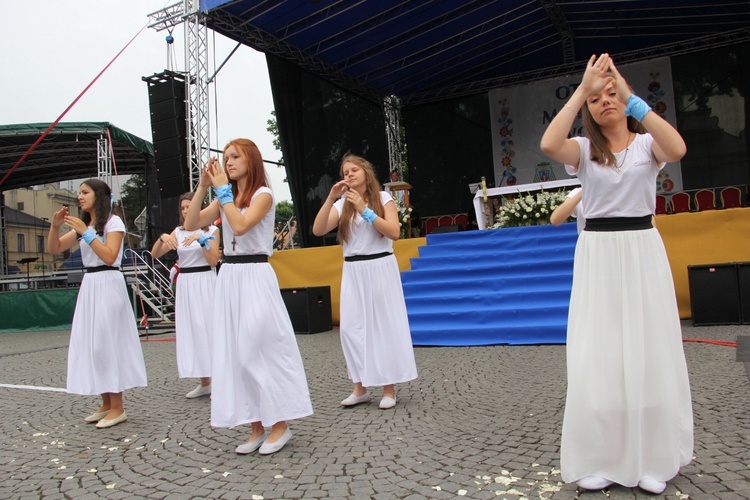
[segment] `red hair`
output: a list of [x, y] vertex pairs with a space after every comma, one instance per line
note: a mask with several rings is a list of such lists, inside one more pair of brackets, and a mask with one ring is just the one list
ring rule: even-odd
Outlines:
[[[241, 209], [249, 206], [253, 194], [261, 187], [268, 187], [268, 183], [262, 157], [258, 148], [254, 142], [248, 139], [242, 138], [230, 141], [225, 147], [223, 151], [225, 157], [228, 147], [234, 147], [240, 157], [244, 159], [247, 165], [248, 171], [248, 175], [247, 190], [242, 193], [238, 192], [237, 182], [230, 179], [236, 207]], [[224, 167], [226, 167], [226, 159], [224, 159]]]

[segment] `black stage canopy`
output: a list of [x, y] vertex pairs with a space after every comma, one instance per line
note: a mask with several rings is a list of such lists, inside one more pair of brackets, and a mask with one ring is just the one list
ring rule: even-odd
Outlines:
[[268, 54], [273, 54], [356, 94], [374, 100], [390, 95], [399, 96], [403, 105], [443, 100], [505, 86], [581, 71], [583, 62], [593, 55], [607, 50], [619, 64], [665, 56], [672, 56], [750, 40], [750, 2], [713, 0], [664, 1], [642, 0], [445, 0], [424, 1], [403, 0], [201, 0], [201, 10], [208, 14], [207, 24], [211, 29]]
[[[118, 175], [145, 174], [148, 161], [153, 161], [153, 148], [151, 143], [122, 130], [107, 122], [71, 122], [58, 124], [29, 156], [0, 186], [0, 191], [32, 186], [52, 182], [97, 177], [98, 169], [97, 141], [108, 129], [112, 140], [112, 147]], [[32, 123], [30, 124], [0, 125], [0, 179], [2, 179], [31, 146], [50, 125], [50, 123]]]

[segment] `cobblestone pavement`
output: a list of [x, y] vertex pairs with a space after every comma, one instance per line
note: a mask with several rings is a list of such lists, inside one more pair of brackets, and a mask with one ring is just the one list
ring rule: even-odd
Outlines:
[[[278, 454], [237, 456], [232, 450], [249, 436], [249, 428], [215, 429], [209, 425], [209, 398], [188, 400], [183, 396], [196, 385], [196, 380], [177, 379], [174, 346], [169, 333], [153, 337], [143, 345], [150, 385], [124, 393], [129, 422], [107, 429], [97, 429], [82, 419], [99, 405], [98, 398], [68, 395], [63, 392], [13, 387], [7, 385], [64, 388], [68, 332], [0, 334], [0, 450], [0, 498], [305, 498], [332, 497], [359, 498], [578, 498], [654, 498], [638, 489], [615, 487], [606, 492], [578, 493], [576, 485], [559, 482], [559, 442], [565, 391], [565, 346], [499, 346], [456, 348], [416, 348], [420, 379], [397, 387], [399, 402], [394, 410], [378, 410], [377, 401], [346, 410], [337, 403], [351, 392], [337, 331], [297, 336], [306, 367], [315, 415], [290, 424], [295, 436]], [[695, 458], [668, 486], [664, 498], [750, 498], [750, 388], [745, 363], [736, 362], [734, 348], [705, 343], [685, 343], [693, 393], [695, 420]], [[684, 338], [735, 341], [738, 335], [750, 335], [750, 326], [695, 328], [683, 322]]]

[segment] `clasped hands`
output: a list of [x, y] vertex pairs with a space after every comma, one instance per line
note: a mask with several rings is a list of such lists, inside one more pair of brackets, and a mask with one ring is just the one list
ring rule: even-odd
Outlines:
[[353, 204], [355, 209], [358, 213], [362, 213], [366, 207], [365, 201], [357, 191], [349, 188], [348, 183], [344, 180], [338, 182], [331, 188], [330, 197], [334, 201], [345, 195], [346, 197], [346, 202]]
[[229, 184], [229, 179], [220, 161], [215, 157], [211, 157], [208, 163], [203, 169], [200, 181], [201, 186], [207, 189], [211, 187], [217, 188]]

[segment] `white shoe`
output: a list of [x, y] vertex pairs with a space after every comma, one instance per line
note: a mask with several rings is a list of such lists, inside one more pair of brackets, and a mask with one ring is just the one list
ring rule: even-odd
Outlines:
[[389, 409], [395, 407], [397, 401], [395, 397], [395, 395], [393, 398], [389, 397], [383, 397], [380, 402], [379, 404], [379, 408], [382, 409]]
[[341, 401], [340, 406], [353, 406], [359, 404], [369, 402], [371, 399], [371, 395], [366, 391], [363, 395], [359, 396], [352, 394], [345, 399]]
[[646, 491], [656, 494], [661, 494], [665, 490], [667, 485], [666, 482], [659, 481], [655, 479], [649, 477], [643, 476], [638, 483], [638, 487]]
[[259, 450], [259, 454], [265, 455], [272, 454], [281, 450], [284, 446], [289, 441], [292, 436], [291, 431], [288, 426], [284, 433], [279, 439], [274, 442], [270, 443], [266, 441], [261, 445]]
[[91, 422], [97, 422], [105, 418], [109, 412], [109, 410], [105, 410], [107, 411], [99, 412], [95, 412], [88, 416], [84, 418], [85, 422], [93, 423]]
[[262, 445], [266, 438], [265, 434], [252, 441], [244, 443], [238, 446], [235, 451], [236, 453], [241, 455], [248, 454], [258, 449]]
[[112, 419], [102, 419], [97, 422], [96, 428], [106, 428], [111, 427], [123, 422], [127, 421], [127, 416], [125, 412], [124, 412], [119, 416]]
[[210, 384], [207, 386], [203, 386], [199, 385], [193, 390], [186, 394], [186, 397], [191, 399], [209, 395], [211, 394], [211, 386]]
[[587, 490], [602, 490], [609, 486], [613, 484], [613, 481], [608, 480], [604, 478], [597, 476], [586, 476], [578, 481], [577, 483], [580, 488]]

